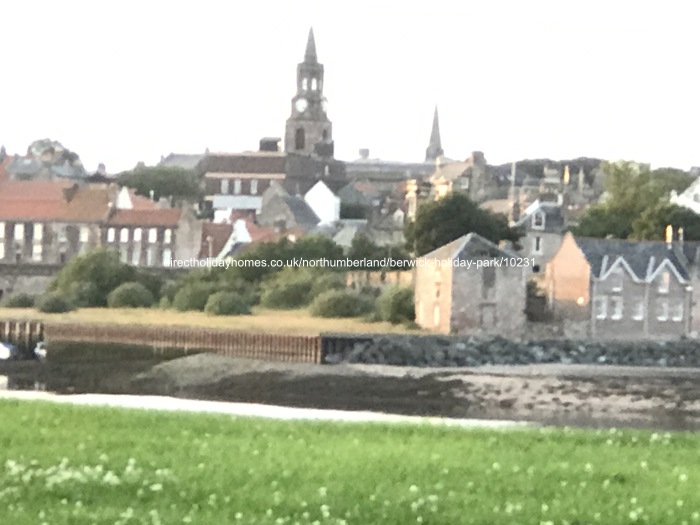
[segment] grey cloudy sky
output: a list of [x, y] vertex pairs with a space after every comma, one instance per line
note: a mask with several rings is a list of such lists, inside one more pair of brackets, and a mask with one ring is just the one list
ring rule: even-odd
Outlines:
[[50, 137], [79, 153], [90, 170], [103, 161], [111, 172], [132, 168], [139, 159], [151, 164], [168, 152], [239, 151], [254, 149], [262, 136], [282, 136], [295, 88], [295, 66], [302, 59], [308, 28], [313, 25], [319, 58], [326, 68], [325, 88], [338, 159], [355, 160], [358, 148], [369, 147], [372, 156], [391, 160], [422, 161], [427, 144], [434, 104], [439, 106], [443, 147], [450, 158], [465, 158], [473, 150], [483, 150], [489, 162], [500, 163], [522, 158], [592, 156], [629, 159], [685, 168], [700, 164], [696, 127], [700, 121], [698, 17], [692, 2], [587, 1], [578, 3], [547, 1], [514, 2], [284, 1], [61, 1], [10, 0], [2, 2], [0, 40], [4, 75], [1, 90], [0, 140], [10, 152], [23, 152], [33, 139]]

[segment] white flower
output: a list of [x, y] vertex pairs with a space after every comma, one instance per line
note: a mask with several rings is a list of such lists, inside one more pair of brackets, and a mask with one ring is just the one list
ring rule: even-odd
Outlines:
[[409, 488], [409, 492], [413, 493], [417, 493], [419, 490], [419, 488], [415, 485], [411, 485]]
[[327, 488], [325, 487], [320, 487], [318, 491], [320, 497], [326, 497], [327, 495]]
[[684, 473], [683, 473], [679, 475], [679, 481], [684, 482], [686, 482], [688, 478], [688, 476]]

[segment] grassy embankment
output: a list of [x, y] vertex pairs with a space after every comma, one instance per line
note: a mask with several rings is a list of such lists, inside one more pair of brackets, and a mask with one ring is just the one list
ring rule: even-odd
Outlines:
[[697, 459], [700, 435], [621, 431], [523, 430], [493, 431], [435, 427], [283, 422], [215, 416], [61, 406], [35, 402], [0, 401], [0, 522], [16, 525], [147, 524], [397, 524], [606, 524], [650, 523], [655, 525], [700, 523], [700, 469]]
[[182, 312], [154, 308], [150, 309], [106, 309], [94, 308], [80, 309], [73, 312], [61, 314], [45, 314], [33, 309], [0, 308], [0, 319], [38, 319], [55, 322], [142, 324], [177, 326], [192, 326], [228, 329], [255, 332], [276, 333], [288, 335], [317, 335], [323, 332], [369, 333], [420, 333], [416, 330], [410, 330], [402, 325], [394, 325], [384, 322], [367, 322], [357, 319], [338, 319], [313, 317], [305, 310], [296, 310], [292, 311], [278, 310], [255, 309], [253, 315], [239, 316], [211, 316], [201, 312]]

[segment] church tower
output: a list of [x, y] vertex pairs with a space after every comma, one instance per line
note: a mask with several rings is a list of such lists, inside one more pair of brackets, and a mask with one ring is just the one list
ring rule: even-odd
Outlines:
[[312, 28], [309, 33], [303, 62], [297, 65], [297, 93], [292, 99], [291, 115], [286, 122], [285, 141], [285, 152], [307, 155], [314, 154], [323, 157], [333, 157], [332, 125], [326, 113], [326, 100], [323, 94], [324, 66], [318, 62], [313, 31]]
[[426, 155], [425, 162], [435, 162], [438, 158], [443, 156], [444, 152], [441, 146], [441, 141], [439, 127], [438, 112], [437, 105], [435, 108], [431, 133], [428, 147], [426, 150]]

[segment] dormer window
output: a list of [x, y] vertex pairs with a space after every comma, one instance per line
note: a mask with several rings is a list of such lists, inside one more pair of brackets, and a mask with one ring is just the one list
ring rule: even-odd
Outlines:
[[621, 267], [616, 267], [610, 274], [608, 278], [610, 279], [611, 290], [614, 292], [621, 292], [623, 288], [623, 272]]
[[533, 214], [532, 221], [532, 228], [535, 229], [544, 229], [545, 223], [545, 215], [542, 211], [538, 211]]
[[669, 292], [670, 284], [670, 272], [664, 271], [661, 276], [661, 279], [659, 283], [658, 292], [662, 294], [666, 294]]

